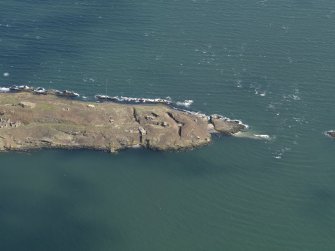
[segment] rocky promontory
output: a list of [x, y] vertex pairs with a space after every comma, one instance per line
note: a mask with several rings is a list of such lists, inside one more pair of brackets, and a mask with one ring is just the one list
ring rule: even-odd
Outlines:
[[51, 95], [41, 95], [30, 92], [18, 92], [16, 93], [0, 93], [0, 151], [6, 151], [15, 150], [20, 151], [43, 148], [82, 149], [90, 149], [114, 152], [123, 149], [141, 147], [159, 150], [176, 150], [196, 147], [208, 144], [211, 140], [211, 133], [220, 133], [228, 135], [232, 135], [247, 128], [238, 121], [226, 119], [218, 115], [206, 116], [191, 112], [178, 110], [164, 104], [123, 104], [111, 102], [104, 102], [100, 103], [83, 101]]

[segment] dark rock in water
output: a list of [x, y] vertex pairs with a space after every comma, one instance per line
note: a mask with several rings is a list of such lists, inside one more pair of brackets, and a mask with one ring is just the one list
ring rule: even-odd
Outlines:
[[240, 121], [236, 120], [232, 120], [215, 115], [212, 115], [210, 118], [210, 122], [214, 125], [214, 129], [218, 132], [228, 135], [232, 135], [244, 130], [247, 128], [246, 125], [242, 124]]
[[325, 134], [330, 137], [335, 138], [335, 130], [330, 130], [325, 133]]

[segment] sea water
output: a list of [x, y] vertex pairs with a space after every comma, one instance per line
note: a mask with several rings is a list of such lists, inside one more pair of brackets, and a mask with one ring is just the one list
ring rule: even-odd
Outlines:
[[335, 244], [335, 142], [322, 134], [326, 130], [335, 129], [333, 108], [335, 88], [335, 2], [330, 0], [262, 0], [196, 0], [174, 1], [151, 0], [137, 1], [78, 0], [38, 1], [2, 0], [0, 4], [0, 87], [13, 83], [72, 90], [89, 97], [99, 94], [105, 95], [152, 98], [169, 96], [174, 100], [194, 100], [189, 109], [210, 114], [214, 113], [241, 120], [250, 126], [250, 131], [258, 135], [269, 135], [269, 139], [259, 140], [236, 137], [216, 137], [210, 146], [191, 151], [173, 152], [155, 152], [137, 149], [112, 155], [100, 152], [43, 150], [26, 153], [0, 153], [0, 250], [230, 250], [256, 251], [335, 250]]

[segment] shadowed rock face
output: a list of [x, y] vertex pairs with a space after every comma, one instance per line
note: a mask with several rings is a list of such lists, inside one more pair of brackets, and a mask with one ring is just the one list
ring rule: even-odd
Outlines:
[[215, 129], [226, 134], [233, 134], [243, 129], [240, 124], [217, 119], [209, 121], [203, 117], [176, 110], [164, 105], [130, 105], [110, 103], [92, 103], [59, 98], [53, 95], [35, 95], [31, 93], [8, 93], [0, 95], [0, 151], [17, 150], [25, 150], [43, 148], [56, 148], [77, 149], [82, 148], [108, 151], [112, 152], [127, 148], [140, 147], [161, 150], [175, 150], [195, 147], [208, 144], [212, 139], [208, 128], [213, 124]]

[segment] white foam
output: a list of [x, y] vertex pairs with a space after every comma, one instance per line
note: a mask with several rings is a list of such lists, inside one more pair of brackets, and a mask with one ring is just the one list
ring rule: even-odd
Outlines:
[[184, 100], [183, 102], [179, 101], [176, 102], [176, 105], [180, 106], [189, 107], [193, 104], [194, 101], [192, 100]]
[[255, 134], [253, 135], [257, 138], [269, 140], [272, 138], [268, 135], [266, 134]]
[[246, 138], [258, 140], [270, 140], [272, 139], [269, 135], [265, 134], [255, 134], [249, 131], [240, 131], [233, 135], [240, 138]]
[[10, 88], [4, 87], [0, 87], [0, 93], [5, 93], [10, 92]]
[[329, 131], [325, 131], [324, 134], [324, 135], [331, 138], [334, 138], [330, 135], [335, 132], [334, 130], [327, 130]]
[[293, 94], [292, 97], [292, 99], [296, 101], [301, 100], [301, 98], [297, 95]]
[[173, 109], [184, 112], [188, 114], [194, 115], [200, 118], [205, 119], [208, 121], [210, 120], [210, 116], [207, 115], [199, 112], [189, 111], [190, 110], [181, 109], [174, 107], [172, 107]]
[[284, 95], [283, 98], [287, 100], [290, 99], [296, 101], [300, 101], [301, 99], [301, 97], [296, 94], [291, 94], [287, 95]]
[[139, 98], [120, 96], [115, 96], [111, 97], [106, 95], [96, 95], [95, 97], [100, 100], [111, 101], [125, 103], [145, 103], [156, 104], [160, 103], [164, 104], [168, 104], [168, 105], [172, 103], [170, 100], [159, 98], [153, 98], [155, 99], [147, 98]]
[[3, 76], [5, 77], [9, 77], [10, 75], [10, 73], [6, 72], [2, 74], [4, 75]]
[[261, 91], [257, 89], [254, 90], [256, 96], [257, 95], [262, 97], [266, 96], [266, 91]]
[[282, 159], [283, 158], [285, 153], [292, 150], [291, 149], [290, 147], [283, 147], [283, 148], [277, 151], [276, 152], [274, 156], [274, 158], [278, 159]]
[[230, 122], [234, 122], [244, 126], [247, 130], [249, 127], [249, 125], [245, 124], [240, 120], [236, 119], [231, 119], [227, 117], [217, 114], [213, 114], [209, 116], [212, 118], [220, 119], [222, 120]]
[[241, 80], [237, 80], [236, 83], [235, 83], [237, 88], [242, 88], [242, 83], [241, 85], [242, 81]]

